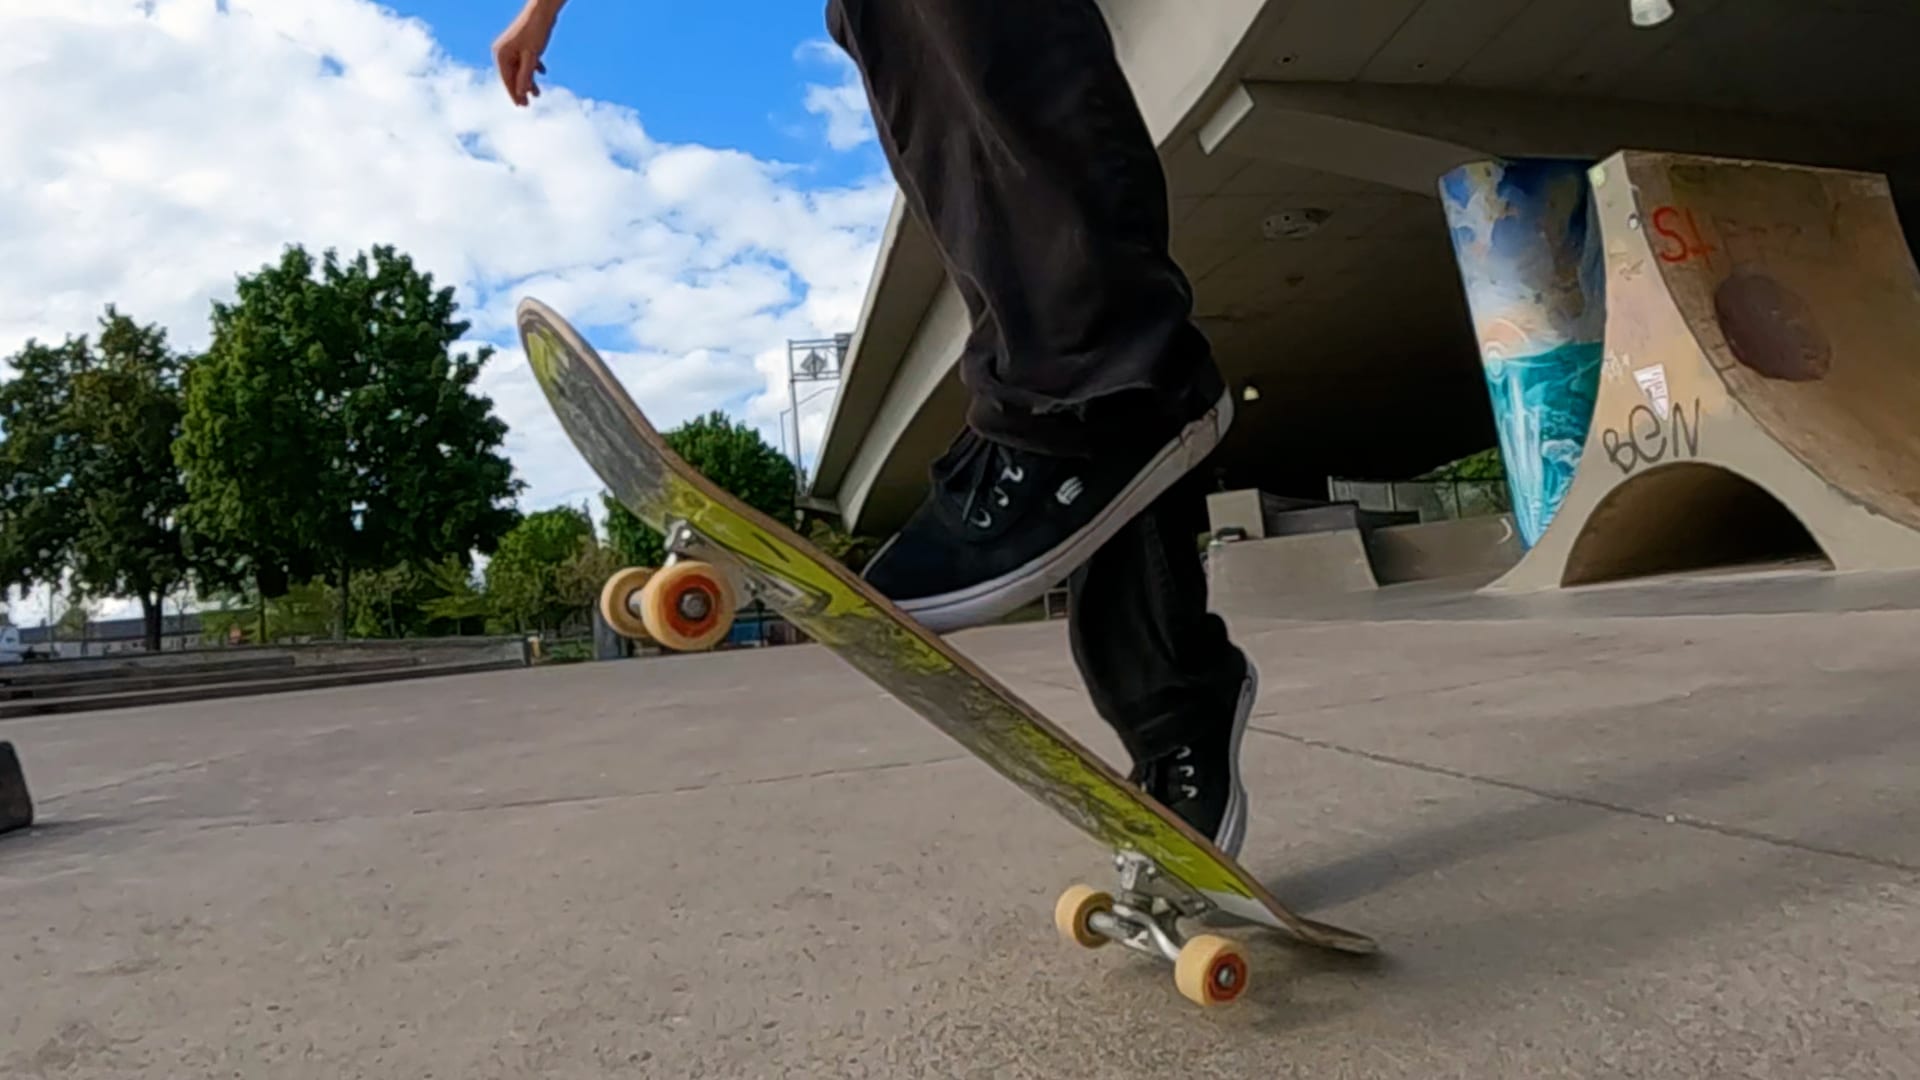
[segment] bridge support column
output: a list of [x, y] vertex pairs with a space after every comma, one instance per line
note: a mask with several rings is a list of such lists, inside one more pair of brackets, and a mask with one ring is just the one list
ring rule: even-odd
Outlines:
[[1480, 350], [1520, 540], [1529, 549], [1545, 531], [1570, 486], [1588, 434], [1599, 382], [1605, 317], [1603, 249], [1584, 162], [1560, 159], [1483, 160], [1455, 168], [1441, 177], [1440, 194]]

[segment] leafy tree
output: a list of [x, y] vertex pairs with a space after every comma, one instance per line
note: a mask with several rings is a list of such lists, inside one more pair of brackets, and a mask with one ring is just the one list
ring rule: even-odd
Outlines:
[[349, 592], [349, 631], [352, 636], [364, 638], [396, 638], [406, 636], [408, 627], [420, 619], [417, 609], [409, 603], [416, 573], [408, 563], [390, 567], [360, 570], [352, 574]]
[[[795, 473], [792, 463], [749, 425], [732, 421], [718, 409], [663, 434], [665, 442], [692, 467], [727, 492], [785, 525], [794, 524]], [[664, 558], [664, 538], [616, 500], [604, 493], [602, 500], [608, 514], [608, 543], [625, 566], [659, 566]]]
[[72, 523], [78, 515], [78, 494], [72, 484], [73, 464], [69, 414], [72, 374], [84, 367], [88, 349], [84, 340], [69, 338], [63, 345], [49, 346], [32, 339], [10, 360], [14, 376], [0, 385], [0, 585], [18, 585], [24, 591], [40, 585], [57, 588], [72, 557]]
[[0, 455], [8, 479], [0, 482], [1, 579], [27, 584], [71, 570], [74, 588], [81, 594], [134, 596], [142, 603], [146, 648], [160, 649], [163, 598], [188, 576], [188, 563], [178, 518], [186, 496], [170, 451], [182, 423], [179, 381], [182, 360], [168, 349], [162, 328], [140, 325], [108, 306], [96, 343], [79, 336], [54, 349], [30, 343], [15, 362], [22, 376], [0, 389], [0, 419], [9, 435]]
[[319, 263], [295, 245], [278, 262], [238, 281], [236, 302], [214, 304], [212, 346], [186, 371], [184, 432], [174, 448], [190, 497], [185, 516], [191, 539], [204, 547], [212, 576], [230, 586], [249, 579], [267, 597], [282, 595], [291, 583], [328, 575], [339, 594], [337, 635], [346, 631], [353, 571], [436, 561], [446, 555], [491, 550], [516, 519], [509, 502], [521, 488], [499, 448], [507, 428], [472, 387], [491, 350], [471, 355], [449, 351], [469, 327], [456, 318], [452, 288], [440, 289], [406, 257], [383, 245], [344, 263], [330, 250]]
[[567, 611], [576, 612], [594, 606], [605, 583], [625, 565], [612, 548], [599, 542], [597, 538], [588, 537], [578, 543], [574, 551], [560, 567], [556, 575], [556, 595], [559, 602]]
[[264, 644], [288, 638], [316, 638], [328, 632], [337, 608], [334, 592], [323, 580], [292, 583], [278, 596], [263, 599], [252, 587], [218, 593], [211, 597], [218, 606], [201, 612], [202, 637], [208, 641], [227, 642], [234, 627], [240, 628], [242, 640], [255, 644]]
[[483, 624], [492, 611], [492, 603], [467, 565], [457, 557], [449, 556], [427, 567], [431, 596], [420, 604], [421, 612], [431, 619], [454, 623], [458, 632], [465, 633], [470, 625]]
[[98, 621], [98, 603], [77, 595], [74, 601], [59, 618], [54, 626], [62, 639], [86, 641], [89, 629]]
[[583, 508], [561, 507], [529, 515], [502, 539], [485, 572], [487, 594], [496, 615], [519, 630], [551, 626], [562, 621], [575, 606], [563, 585], [563, 572], [585, 546], [597, 545], [591, 520]]
[[167, 350], [164, 331], [153, 325], [142, 327], [110, 308], [99, 335], [99, 362], [78, 374], [73, 387], [73, 420], [77, 438], [75, 484], [80, 492], [82, 513], [76, 522], [73, 569], [79, 585], [95, 595], [136, 596], [142, 605], [144, 643], [149, 652], [161, 649], [164, 598], [186, 579], [190, 568], [179, 520], [187, 496], [170, 449], [180, 433], [182, 413], [179, 379], [184, 360]]
[[1423, 480], [1452, 481], [1500, 480], [1505, 478], [1504, 464], [1498, 446], [1462, 458], [1433, 470], [1417, 479]]
[[647, 525], [609, 493], [602, 493], [601, 500], [606, 513], [607, 545], [623, 566], [659, 567], [664, 559], [664, 542], [661, 534]]
[[[356, 572], [351, 585], [352, 632], [356, 637], [395, 638], [461, 633], [463, 621], [457, 616], [449, 620], [433, 614], [428, 607], [446, 593], [439, 564], [402, 563], [388, 568]], [[451, 579], [470, 586], [470, 569], [461, 557], [449, 554], [442, 561], [450, 566]]]
[[[1450, 498], [1457, 513], [1504, 511], [1511, 509], [1510, 493], [1505, 483], [1504, 462], [1498, 447], [1492, 447], [1435, 469], [1416, 479], [1450, 485], [1443, 498]], [[1467, 503], [1479, 507], [1478, 511], [1469, 510]]]

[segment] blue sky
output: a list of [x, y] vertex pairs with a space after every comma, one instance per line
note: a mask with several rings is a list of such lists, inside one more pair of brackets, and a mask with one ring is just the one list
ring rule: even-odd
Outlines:
[[[823, 0], [789, 3], [772, 0], [721, 0], [675, 4], [664, 0], [568, 0], [546, 57], [547, 78], [582, 96], [636, 108], [649, 134], [661, 141], [737, 148], [758, 157], [806, 166], [808, 180], [796, 179], [796, 186], [849, 184], [886, 167], [872, 143], [853, 153], [823, 153], [819, 122], [802, 108], [808, 83], [831, 82], [837, 73], [819, 58], [798, 54], [807, 41], [832, 43], [826, 32]], [[463, 63], [490, 69], [492, 42], [521, 9], [516, 0], [389, 0], [387, 7], [429, 23], [442, 46]]]
[[[684, 4], [647, 0], [568, 0], [545, 56], [544, 86], [562, 86], [572, 95], [633, 108], [649, 136], [659, 142], [725, 148], [794, 168], [785, 175], [786, 186], [799, 191], [852, 186], [887, 170], [884, 157], [871, 141], [849, 151], [824, 144], [822, 120], [804, 107], [809, 88], [842, 78], [844, 55], [826, 33], [824, 0], [798, 4], [766, 0]], [[457, 62], [492, 71], [491, 43], [521, 10], [518, 0], [386, 0], [383, 7], [427, 23], [438, 43]], [[603, 348], [643, 347], [626, 326], [580, 319], [581, 328]], [[744, 394], [715, 402], [730, 412], [744, 405]]]

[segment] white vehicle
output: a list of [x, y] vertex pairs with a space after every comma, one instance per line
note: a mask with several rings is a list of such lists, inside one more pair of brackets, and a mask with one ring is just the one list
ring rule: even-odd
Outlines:
[[11, 626], [0, 627], [0, 666], [18, 664], [26, 660], [27, 652], [22, 643], [19, 629]]

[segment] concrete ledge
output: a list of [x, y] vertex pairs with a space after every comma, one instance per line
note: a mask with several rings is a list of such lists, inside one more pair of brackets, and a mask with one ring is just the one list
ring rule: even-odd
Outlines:
[[1374, 590], [1378, 587], [1360, 531], [1348, 529], [1219, 544], [1210, 548], [1207, 562], [1211, 608], [1222, 615], [1257, 615], [1284, 614], [1285, 601], [1301, 597]]
[[28, 827], [33, 823], [33, 807], [19, 759], [11, 742], [0, 741], [0, 834]]
[[370, 684], [511, 669], [526, 666], [519, 660], [495, 660], [450, 664], [381, 664], [374, 670], [364, 670], [369, 664], [342, 665], [351, 670], [305, 675], [291, 675], [274, 680], [190, 686], [109, 694], [0, 703], [0, 719], [132, 708], [235, 697]]
[[[288, 655], [242, 655], [229, 658], [208, 658], [209, 654], [195, 653], [201, 659], [185, 661], [163, 661], [140, 654], [146, 662], [102, 658], [84, 661], [70, 660], [35, 661], [0, 669], [0, 701], [49, 688], [90, 684], [125, 677], [176, 677], [225, 675], [241, 671], [275, 670], [285, 672], [294, 668], [295, 659]], [[162, 654], [169, 657], [183, 654]]]
[[1512, 569], [1524, 553], [1510, 516], [1504, 514], [1384, 528], [1368, 533], [1367, 545], [1376, 578], [1383, 585], [1476, 575], [1497, 575]]
[[64, 658], [31, 662], [0, 673], [0, 678], [16, 682], [139, 670], [228, 670], [236, 663], [289, 663], [303, 666], [383, 657], [394, 660], [409, 656], [422, 664], [489, 659], [529, 661], [525, 637], [514, 635], [484, 637], [458, 637], [332, 641], [260, 646], [225, 646], [154, 653], [134, 652], [95, 657]]
[[[80, 697], [93, 697], [185, 687], [268, 682], [307, 677], [393, 670], [397, 668], [416, 669], [423, 666], [406, 658], [370, 659], [326, 664], [294, 665], [291, 660], [270, 659], [265, 663], [195, 666], [186, 672], [173, 668], [135, 670], [124, 673], [108, 673], [0, 687], [0, 703]], [[6, 704], [0, 704], [0, 717], [5, 715]]]
[[1210, 531], [1217, 535], [1228, 529], [1237, 529], [1249, 540], [1319, 532], [1360, 530], [1363, 534], [1379, 528], [1419, 523], [1418, 512], [1366, 510], [1353, 501], [1308, 500], [1274, 495], [1254, 488], [1211, 493], [1207, 498]]

